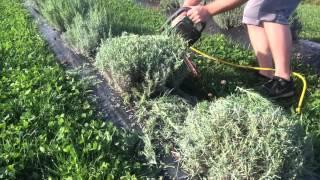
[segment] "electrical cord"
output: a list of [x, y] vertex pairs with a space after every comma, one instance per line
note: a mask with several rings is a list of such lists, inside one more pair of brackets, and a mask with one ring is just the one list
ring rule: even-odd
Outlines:
[[[196, 53], [210, 60], [212, 60], [220, 62], [227, 65], [235, 67], [244, 69], [257, 70], [262, 70], [275, 71], [275, 69], [269, 68], [254, 67], [250, 66], [242, 65], [231, 63], [227, 61], [214, 57], [210, 56], [203, 52], [193, 47], [190, 47], [191, 50]], [[307, 87], [307, 83], [303, 75], [299, 73], [295, 72], [291, 73], [302, 81], [303, 87], [300, 96], [298, 104], [296, 108], [296, 111], [299, 115], [301, 113], [301, 109], [304, 99], [306, 92]]]

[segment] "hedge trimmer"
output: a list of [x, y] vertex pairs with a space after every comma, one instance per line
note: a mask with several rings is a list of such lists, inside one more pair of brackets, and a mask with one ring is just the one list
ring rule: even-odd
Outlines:
[[[206, 24], [203, 22], [196, 24], [186, 15], [186, 12], [191, 9], [187, 7], [182, 7], [176, 11], [173, 15], [169, 17], [165, 24], [165, 27], [169, 25], [170, 29], [181, 35], [183, 39], [185, 39], [188, 43], [188, 45], [193, 52], [209, 60], [213, 60], [228, 65], [239, 68], [247, 69], [252, 70], [261, 70], [274, 71], [274, 69], [270, 68], [255, 67], [236, 64], [217, 58], [211, 56], [191, 46], [200, 38], [202, 33], [205, 28]], [[301, 80], [303, 85], [302, 91], [299, 100], [296, 110], [297, 113], [301, 113], [301, 107], [306, 93], [307, 85], [305, 78], [299, 73], [293, 72], [292, 74]], [[197, 71], [196, 67], [189, 57], [184, 60], [187, 66], [194, 76], [198, 76], [199, 72]]]
[[165, 25], [169, 25], [171, 27], [187, 41], [189, 46], [191, 46], [200, 38], [203, 31], [206, 25], [204, 22], [198, 23], [199, 24], [194, 24], [190, 18], [187, 16], [182, 14], [185, 13], [185, 15], [187, 11], [191, 9], [187, 7], [183, 7], [179, 9], [173, 14], [173, 15], [168, 18], [165, 24]]

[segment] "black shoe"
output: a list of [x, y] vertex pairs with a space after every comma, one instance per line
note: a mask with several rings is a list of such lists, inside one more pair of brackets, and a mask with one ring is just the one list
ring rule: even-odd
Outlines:
[[261, 74], [259, 71], [256, 71], [255, 74], [256, 77], [263, 80], [271, 80], [272, 78], [266, 76]]
[[259, 71], [255, 71], [254, 73], [253, 71], [252, 78], [251, 80], [250, 78], [250, 82], [252, 82], [253, 88], [256, 90], [261, 92], [261, 88], [263, 84], [264, 84], [268, 81], [272, 79], [272, 78], [265, 76], [259, 73]]
[[275, 99], [284, 98], [290, 97], [294, 95], [294, 85], [293, 80], [291, 80], [289, 81], [279, 77], [275, 76], [272, 79], [265, 83], [261, 86], [262, 93], [271, 99]]

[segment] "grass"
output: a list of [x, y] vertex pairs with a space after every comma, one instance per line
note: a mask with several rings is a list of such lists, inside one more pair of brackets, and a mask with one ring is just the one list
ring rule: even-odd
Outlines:
[[57, 64], [53, 54], [49, 51], [48, 47], [37, 32], [31, 18], [23, 7], [21, 1], [3, 0], [0, 4], [0, 107], [0, 179], [72, 179], [121, 179], [133, 179], [140, 178], [148, 173], [148, 169], [142, 164], [144, 160], [139, 153], [142, 149], [141, 142], [136, 134], [132, 134], [117, 128], [107, 122], [102, 121], [99, 114], [94, 107], [94, 99], [91, 93], [92, 86], [86, 81], [80, 81], [78, 76], [66, 72], [61, 66]]
[[318, 22], [320, 21], [320, 7], [319, 5], [305, 4], [300, 4], [297, 9], [298, 15], [302, 24], [302, 29], [299, 35], [300, 35], [301, 38], [310, 40], [320, 42], [320, 32], [319, 30], [320, 26]]

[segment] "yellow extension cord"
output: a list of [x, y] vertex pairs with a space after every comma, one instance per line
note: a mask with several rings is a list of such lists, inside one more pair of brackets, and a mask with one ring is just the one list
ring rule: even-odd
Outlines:
[[[273, 71], [276, 69], [269, 68], [265, 68], [248, 66], [231, 63], [221, 59], [210, 56], [201, 51], [194, 48], [195, 47], [190, 47], [191, 50], [200, 55], [210, 60], [212, 60], [220, 62], [224, 64], [226, 64], [231, 66], [245, 69], [258, 70], [264, 70]], [[307, 83], [305, 79], [300, 73], [294, 72], [292, 74], [301, 80], [303, 84], [303, 88], [300, 96], [298, 105], [296, 109], [296, 111], [299, 115], [301, 113], [301, 109], [302, 105], [306, 92], [307, 87]]]

